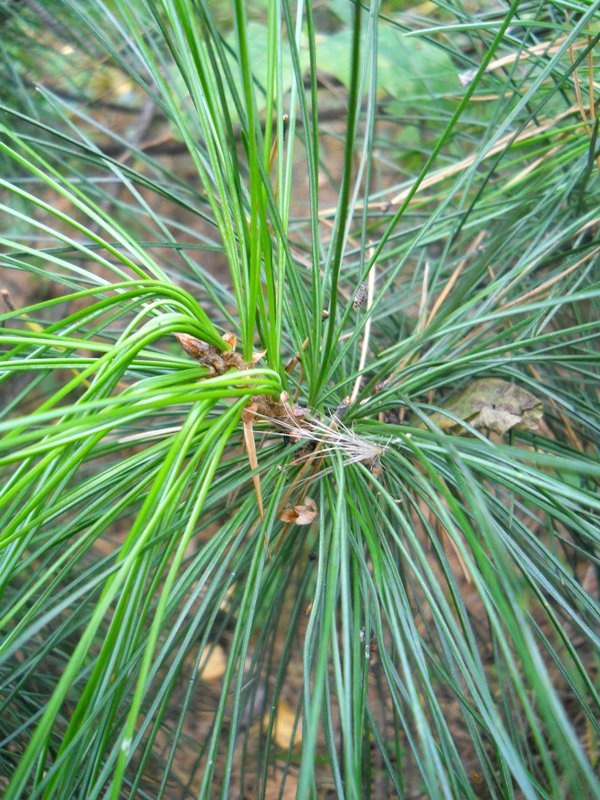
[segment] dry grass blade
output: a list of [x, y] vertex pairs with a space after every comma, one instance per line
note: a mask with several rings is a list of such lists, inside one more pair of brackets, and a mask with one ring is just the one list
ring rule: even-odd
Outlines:
[[[590, 50], [589, 63], [589, 91], [590, 101], [589, 112], [592, 125], [588, 119], [582, 95], [579, 74], [576, 68], [573, 73], [575, 93], [579, 110], [587, 135], [592, 143], [594, 139], [594, 133], [593, 129], [595, 122], [594, 92], [593, 75], [593, 61], [591, 52]], [[572, 66], [575, 62], [574, 53], [574, 46], [569, 46], [569, 55]], [[600, 154], [595, 159], [599, 172], [600, 170]]]
[[[528, 126], [515, 138], [514, 133], [510, 133], [505, 136], [482, 155], [481, 160], [486, 160], [499, 153], [504, 152], [511, 146], [522, 143], [535, 138], [553, 128], [557, 123], [579, 111], [579, 107], [575, 105], [566, 111], [539, 125]], [[479, 151], [458, 162], [436, 172], [424, 179], [418, 188], [416, 194], [420, 193], [425, 189], [436, 185], [446, 179], [462, 172], [470, 167], [480, 156]], [[411, 191], [411, 186], [408, 186], [386, 203], [375, 204], [380, 206], [399, 205], [406, 199]]]
[[[549, 279], [523, 295], [509, 302], [500, 304], [504, 310], [520, 305], [535, 298], [540, 299], [539, 296], [547, 290], [599, 254], [600, 254], [600, 247], [593, 250], [585, 256], [557, 275]], [[598, 222], [595, 219], [594, 223]]]
[[[258, 463], [255, 443], [253, 429], [253, 420], [254, 416], [250, 407], [243, 411], [243, 431], [245, 444], [251, 469], [254, 471], [258, 470]], [[264, 508], [262, 496], [260, 477], [256, 471], [252, 478], [256, 495], [258, 508], [261, 520], [264, 520]]]
[[416, 329], [416, 333], [422, 331], [426, 324], [427, 315], [426, 311], [428, 298], [429, 274], [430, 267], [429, 262], [425, 262], [424, 268], [422, 285], [420, 301], [418, 313], [418, 321]]
[[[516, 52], [508, 54], [490, 62], [485, 72], [491, 72], [500, 69], [517, 61], [526, 60], [533, 56], [542, 55], [548, 57], [559, 51], [568, 35], [556, 38], [550, 46], [545, 42], [530, 47], [525, 50], [520, 50]], [[586, 42], [582, 41], [574, 44], [570, 49], [577, 49], [585, 46]]]
[[[536, 138], [550, 130], [563, 120], [576, 113], [580, 113], [580, 104], [575, 104], [565, 111], [538, 125], [528, 125], [517, 137], [512, 132], [500, 139], [488, 150], [482, 156], [479, 151], [455, 163], [434, 172], [422, 181], [416, 191], [413, 200], [426, 189], [437, 185], [447, 179], [461, 173], [473, 165], [479, 157], [483, 162], [517, 144], [521, 144]], [[392, 198], [368, 203], [367, 207], [372, 210], [380, 210], [387, 212], [394, 206], [400, 205], [408, 196], [412, 190], [412, 184], [409, 184]], [[329, 216], [336, 212], [334, 207], [323, 210], [320, 214], [320, 219], [324, 221]], [[363, 210], [364, 204], [358, 202], [355, 207], [356, 211]]]

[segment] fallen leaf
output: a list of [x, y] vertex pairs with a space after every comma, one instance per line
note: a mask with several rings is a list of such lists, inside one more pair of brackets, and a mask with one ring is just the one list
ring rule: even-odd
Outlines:
[[310, 525], [317, 515], [317, 507], [315, 501], [307, 497], [302, 505], [297, 505], [291, 508], [284, 509], [280, 516], [280, 520], [287, 523], [291, 523], [299, 525]]
[[[491, 431], [503, 435], [513, 428], [534, 431], [539, 430], [543, 412], [543, 405], [537, 397], [523, 388], [502, 379], [488, 378], [474, 381], [444, 407], [449, 413], [467, 423], [472, 427]], [[435, 413], [430, 418], [437, 426], [444, 430], [458, 429], [462, 427], [459, 423], [442, 413]]]
[[[289, 706], [286, 702], [280, 701], [277, 707], [273, 728], [273, 741], [282, 749], [288, 749], [300, 745], [302, 741], [302, 718], [300, 714], [295, 731], [294, 726], [296, 718], [296, 711]], [[269, 719], [269, 715], [265, 713], [264, 724], [268, 725]]]
[[475, 417], [472, 423], [475, 427], [490, 430], [499, 434], [503, 434], [521, 423], [521, 417], [506, 410], [489, 406], [484, 406], [477, 417]]
[[219, 645], [210, 645], [204, 648], [200, 662], [198, 671], [202, 680], [214, 680], [222, 677], [226, 671], [227, 663], [227, 658], [224, 649]]

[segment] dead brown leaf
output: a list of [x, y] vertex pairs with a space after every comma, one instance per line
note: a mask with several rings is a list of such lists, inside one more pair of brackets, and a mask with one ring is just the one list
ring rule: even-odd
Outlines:
[[[539, 430], [543, 412], [543, 406], [540, 400], [529, 391], [502, 379], [492, 378], [485, 378], [474, 381], [449, 403], [444, 407], [447, 411], [475, 428], [487, 430], [499, 434], [504, 434], [513, 428], [518, 429], [535, 431]], [[451, 431], [462, 427], [459, 423], [442, 413], [436, 413], [431, 416], [431, 420], [442, 429]]]
[[306, 497], [303, 504], [284, 509], [280, 516], [280, 520], [286, 523], [292, 523], [298, 525], [310, 525], [317, 515], [317, 507], [315, 501], [308, 497]]

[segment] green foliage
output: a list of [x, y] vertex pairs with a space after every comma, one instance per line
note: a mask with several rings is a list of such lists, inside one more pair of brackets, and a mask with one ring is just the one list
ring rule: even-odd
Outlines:
[[[377, 83], [379, 95], [388, 96], [397, 100], [403, 110], [418, 110], [420, 105], [456, 93], [457, 87], [456, 71], [447, 53], [425, 40], [413, 39], [393, 28], [383, 26], [378, 34]], [[347, 56], [350, 49], [352, 34], [350, 30], [344, 29], [326, 37], [319, 52], [318, 64], [321, 69], [337, 78], [344, 84], [348, 83], [350, 65]]]
[[[0, 785], [6, 798], [324, 797], [543, 798], [596, 796], [599, 704], [596, 682], [599, 511], [598, 220], [600, 197], [595, 46], [598, 3], [531, 3], [471, 11], [453, 2], [398, 9], [395, 4], [208, 3], [203, 0], [67, 0], [49, 4], [1, 4], [3, 92], [0, 125], [2, 235], [0, 259], [8, 290], [0, 318], [0, 471]], [[216, 679], [208, 673], [223, 648], [227, 657]]]

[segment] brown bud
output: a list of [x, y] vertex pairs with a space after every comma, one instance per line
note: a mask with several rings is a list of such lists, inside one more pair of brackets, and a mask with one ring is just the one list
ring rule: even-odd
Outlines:
[[175, 335], [181, 346], [189, 355], [198, 360], [206, 359], [206, 358], [214, 348], [205, 342], [191, 335], [183, 333], [177, 333]]

